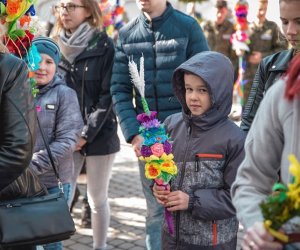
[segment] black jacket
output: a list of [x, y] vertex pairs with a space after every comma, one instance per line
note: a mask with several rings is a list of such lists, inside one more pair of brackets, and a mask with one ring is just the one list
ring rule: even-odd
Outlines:
[[59, 71], [65, 76], [65, 80], [68, 86], [75, 90], [77, 94], [81, 111], [84, 121], [84, 126], [82, 135], [87, 141], [85, 148], [86, 155], [104, 155], [117, 152], [120, 148], [120, 144], [117, 132], [117, 120], [112, 108], [112, 101], [110, 93], [110, 84], [114, 53], [114, 46], [112, 40], [103, 32], [99, 32], [92, 38], [87, 47], [81, 54], [77, 56], [72, 64], [68, 63], [63, 57], [59, 66]]
[[294, 51], [293, 49], [282, 51], [266, 57], [260, 63], [253, 82], [248, 100], [244, 110], [242, 118], [241, 127], [244, 131], [248, 132], [250, 128], [255, 115], [262, 99], [266, 92], [286, 71], [288, 67], [289, 62], [292, 60]]
[[36, 177], [29, 171], [28, 167], [32, 156], [35, 138], [35, 131], [36, 115], [29, 81], [27, 81], [28, 71], [25, 63], [19, 59], [9, 54], [0, 53], [0, 112], [0, 199], [3, 200], [17, 198], [25, 196], [32, 196], [39, 192], [41, 187]]

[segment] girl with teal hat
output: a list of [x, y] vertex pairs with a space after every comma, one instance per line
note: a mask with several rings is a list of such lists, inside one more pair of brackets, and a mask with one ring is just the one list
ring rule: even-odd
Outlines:
[[[35, 100], [37, 114], [41, 126], [48, 142], [57, 169], [58, 169], [60, 178], [63, 184], [64, 194], [69, 206], [71, 202], [70, 198], [71, 194], [71, 182], [74, 170], [73, 157], [73, 152], [78, 141], [83, 124], [76, 93], [71, 88], [67, 87], [63, 79], [56, 73], [58, 64], [60, 60], [60, 51], [58, 46], [52, 39], [45, 37], [40, 37], [32, 41], [33, 46], [35, 46], [40, 56], [39, 68], [34, 73], [34, 77], [38, 90]], [[55, 193], [59, 191], [57, 184], [57, 180], [50, 162], [50, 159], [44, 143], [41, 131], [38, 130], [33, 155], [30, 166], [36, 173], [39, 177], [41, 181], [46, 187], [49, 193]], [[45, 250], [63, 250], [62, 242], [57, 242], [49, 244], [43, 246]]]

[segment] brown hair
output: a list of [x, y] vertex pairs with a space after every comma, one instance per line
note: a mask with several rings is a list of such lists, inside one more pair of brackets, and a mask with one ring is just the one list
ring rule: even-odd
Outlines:
[[[96, 0], [81, 0], [81, 6], [82, 4], [85, 8], [91, 15], [86, 21], [93, 27], [94, 27], [101, 31], [103, 29], [102, 14], [100, 8]], [[63, 25], [60, 19], [59, 13], [56, 12], [57, 21], [55, 27], [56, 34], [54, 35], [57, 35], [62, 28], [63, 30]]]

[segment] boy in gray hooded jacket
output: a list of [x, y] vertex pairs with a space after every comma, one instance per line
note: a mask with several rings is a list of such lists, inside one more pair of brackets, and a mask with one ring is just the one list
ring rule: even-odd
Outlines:
[[233, 67], [229, 59], [221, 53], [207, 51], [197, 54], [176, 69], [173, 76], [173, 89], [182, 106], [182, 113], [178, 113], [168, 117], [165, 122], [167, 130], [173, 143], [173, 151], [178, 169], [178, 175], [167, 190], [154, 184], [153, 192], [159, 203], [172, 212], [175, 229], [174, 235], [169, 234], [167, 226], [163, 226], [162, 241], [162, 249], [187, 249], [191, 250], [196, 249], [232, 250], [236, 249], [238, 225], [234, 207], [231, 201], [230, 190], [231, 185], [235, 179], [237, 169], [244, 156], [243, 148], [245, 136], [244, 132], [227, 117], [231, 111], [234, 74]]

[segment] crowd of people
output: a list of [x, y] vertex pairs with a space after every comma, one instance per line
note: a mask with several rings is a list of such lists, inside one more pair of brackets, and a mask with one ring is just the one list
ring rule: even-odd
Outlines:
[[[93, 250], [106, 250], [110, 213], [108, 191], [113, 164], [120, 145], [117, 129], [119, 124], [126, 142], [131, 144], [136, 157], [141, 156], [141, 148], [143, 141], [136, 116], [143, 112], [142, 99], [131, 80], [128, 67], [129, 60], [134, 60], [140, 67], [140, 56], [144, 57], [143, 74], [145, 82], [145, 97], [149, 105], [149, 109], [157, 112], [159, 121], [163, 122], [172, 143], [174, 159], [178, 168], [178, 175], [167, 185], [163, 186], [145, 177], [145, 163], [139, 160], [138, 165], [142, 187], [147, 207], [145, 238], [147, 250], [170, 249], [190, 250], [197, 249], [233, 250], [237, 248], [237, 235], [239, 222], [246, 228], [241, 244], [243, 250], [289, 249], [300, 249], [299, 243], [284, 244], [276, 239], [265, 227], [259, 205], [272, 191], [273, 184], [279, 180], [285, 184], [289, 183], [288, 162], [287, 155], [293, 153], [300, 159], [298, 133], [300, 86], [300, 38], [300, 0], [278, 0], [283, 34], [275, 23], [265, 19], [269, 0], [257, 0], [256, 20], [249, 24], [250, 49], [245, 54], [246, 66], [245, 105], [240, 127], [230, 119], [233, 97], [234, 82], [237, 77], [238, 56], [232, 48], [231, 36], [235, 31], [234, 18], [226, 0], [215, 0], [216, 18], [212, 21], [195, 20], [195, 8], [192, 15], [177, 10], [166, 0], [135, 0], [140, 11], [138, 16], [119, 29], [116, 42], [108, 36], [103, 25], [99, 3], [95, 0], [58, 0], [53, 7], [53, 21], [47, 20], [52, 29], [50, 36], [36, 36], [32, 42], [40, 57], [38, 68], [33, 75], [38, 93], [33, 98], [27, 79], [28, 72], [25, 62], [7, 52], [3, 40], [1, 44], [0, 91], [0, 200], [54, 193], [58, 191], [57, 183], [51, 163], [52, 157], [61, 177], [65, 197], [70, 208], [76, 200], [76, 185], [78, 177], [84, 167], [87, 178], [87, 191], [84, 201], [87, 214], [83, 217], [91, 222], [84, 225], [93, 229]], [[37, 249], [54, 250], [64, 249], [61, 241], [41, 246], [29, 245], [6, 249], [33, 250]], [[174, 225], [174, 233], [170, 232], [164, 217], [164, 209], [171, 212]], [[48, 154], [45, 143], [50, 145], [52, 156]], [[23, 184], [35, 186], [32, 190], [26, 189]], [[292, 232], [299, 230], [300, 225], [298, 221]]]

